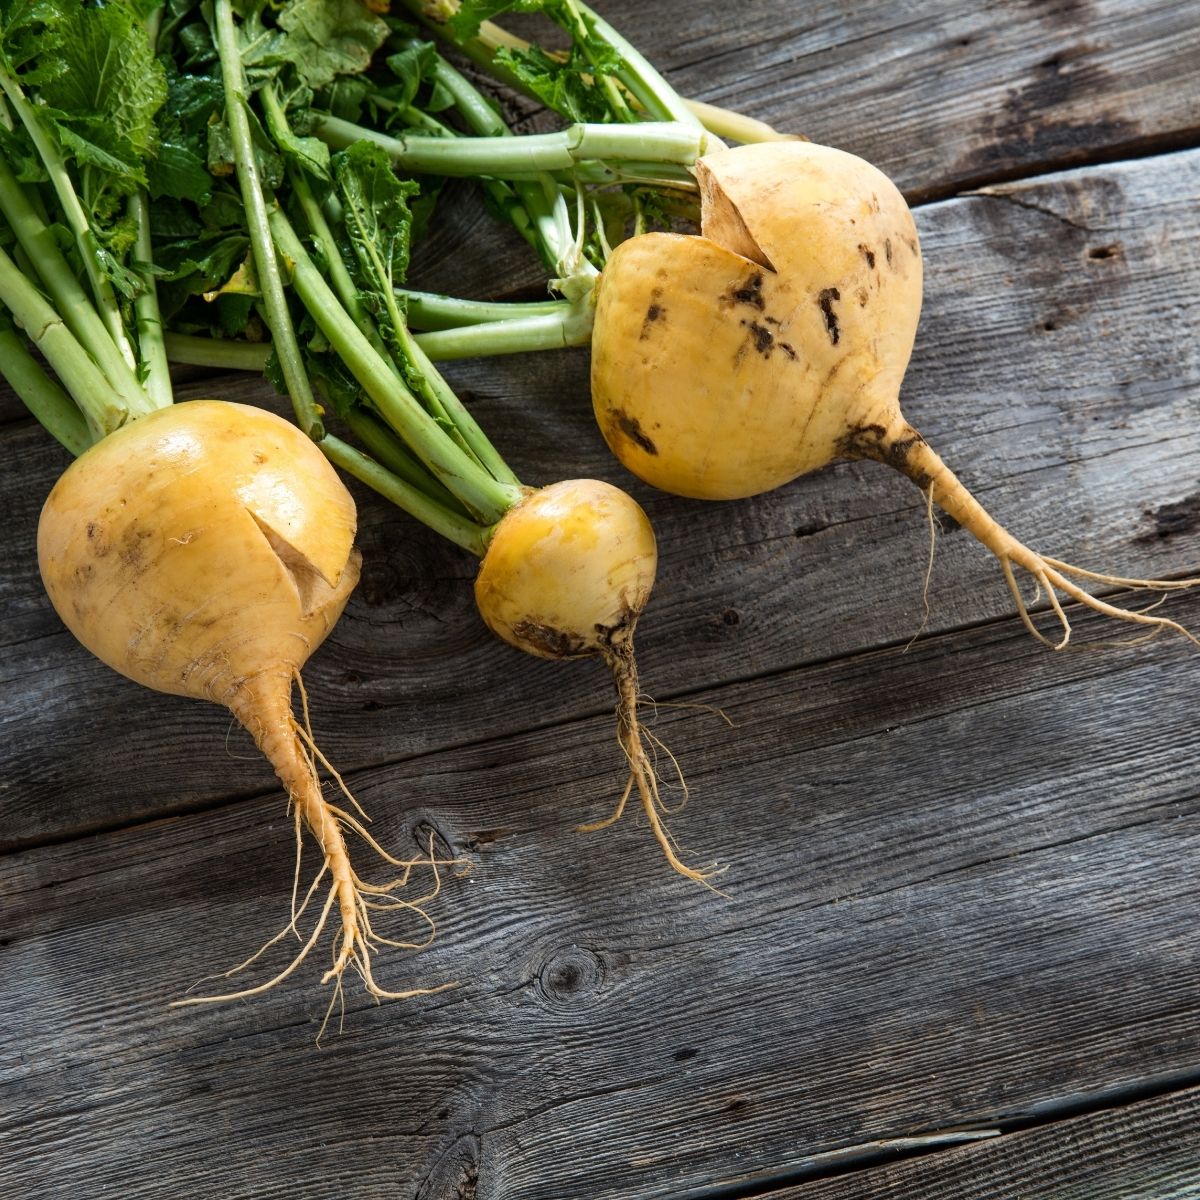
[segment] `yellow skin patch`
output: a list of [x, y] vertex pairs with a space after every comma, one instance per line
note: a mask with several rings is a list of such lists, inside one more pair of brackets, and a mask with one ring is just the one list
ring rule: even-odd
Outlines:
[[648, 601], [655, 577], [657, 554], [654, 533], [642, 508], [622, 490], [597, 480], [567, 480], [533, 492], [512, 509], [497, 526], [475, 581], [476, 604], [489, 628], [506, 642], [539, 657], [561, 659], [608, 651], [615, 636], [631, 636], [635, 622]]
[[229, 703], [243, 681], [269, 669], [291, 679], [335, 624], [358, 578], [358, 554], [352, 549], [357, 519], [352, 498], [318, 448], [294, 426], [263, 409], [203, 399], [172, 405], [125, 426], [83, 454], [59, 479], [45, 503], [38, 530], [39, 564], [50, 600], [68, 628], [95, 656], [131, 679], [159, 691]]
[[890, 429], [899, 421], [898, 394], [914, 341], [921, 305], [922, 273], [916, 230], [907, 206], [892, 182], [871, 165], [845, 152], [802, 142], [741, 147], [707, 156], [697, 165], [702, 201], [702, 236], [648, 234], [621, 244], [608, 262], [599, 286], [592, 356], [592, 395], [597, 422], [617, 458], [648, 483], [677, 494], [706, 499], [732, 499], [765, 492], [832, 461], [849, 429], [875, 423]]

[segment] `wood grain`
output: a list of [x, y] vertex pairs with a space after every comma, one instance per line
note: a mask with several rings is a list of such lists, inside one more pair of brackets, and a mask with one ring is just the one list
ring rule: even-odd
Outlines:
[[[961, 530], [940, 537], [927, 621], [922, 613], [923, 509], [911, 486], [868, 464], [845, 464], [750, 502], [702, 507], [632, 486], [607, 455], [588, 412], [585, 353], [457, 366], [453, 379], [528, 482], [594, 474], [629, 487], [648, 508], [663, 547], [659, 587], [639, 633], [646, 690], [686, 705], [645, 713], [686, 769], [692, 795], [670, 822], [691, 861], [723, 860], [726, 900], [669, 874], [641, 820], [587, 838], [573, 827], [609, 812], [622, 771], [602, 670], [529, 661], [490, 639], [472, 608], [470, 559], [360, 492], [364, 582], [307, 676], [318, 738], [375, 820], [373, 833], [401, 855], [434, 844], [471, 862], [431, 904], [439, 939], [421, 954], [381, 953], [378, 975], [395, 986], [459, 982], [452, 992], [378, 1008], [351, 984], [344, 1031], [313, 1045], [327, 1002], [316, 961], [268, 997], [211, 1009], [168, 1009], [167, 1001], [252, 950], [287, 918], [292, 830], [272, 775], [221, 711], [145, 693], [87, 658], [47, 609], [32, 555], [38, 507], [66, 459], [0, 390], [0, 693], [0, 1178], [5, 1199], [157, 1200], [165, 1194], [253, 1200], [483, 1200], [984, 1197], [1200, 1196], [1195, 1180], [1200, 984], [1197, 943], [1200, 746], [1195, 736], [1196, 652], [1181, 641], [1050, 655], [1022, 632], [994, 564]], [[1089, 565], [1145, 574], [1195, 574], [1200, 563], [1200, 190], [1199, 24], [1179, 0], [1025, 0], [1009, 6], [769, 0], [738, 6], [605, 0], [603, 7], [686, 90], [871, 157], [918, 201], [1031, 175], [917, 210], [927, 267], [926, 311], [904, 398], [906, 413], [1000, 519], [1037, 548]], [[537, 294], [542, 276], [524, 246], [466, 203], [416, 258], [416, 282], [471, 294]], [[186, 372], [179, 393], [281, 402], [259, 383]], [[895, 1163], [885, 1157], [1016, 1127], [1020, 1130]], [[1170, 599], [1170, 614], [1200, 629], [1200, 594]], [[1095, 644], [1112, 631], [1089, 616], [1077, 636]], [[854, 1162], [864, 1169], [779, 1190]], [[1122, 1097], [1187, 1088], [1133, 1105]]]
[[[668, 873], [647, 831], [632, 820], [592, 838], [572, 830], [613, 803], [608, 725], [599, 717], [351, 776], [386, 845], [404, 853], [430, 835], [474, 862], [470, 876], [449, 880], [433, 910], [442, 927], [435, 946], [413, 958], [384, 953], [380, 975], [398, 985], [459, 980], [455, 992], [377, 1008], [351, 988], [344, 1034], [312, 1046], [325, 1003], [314, 963], [285, 988], [253, 1002], [203, 1011], [164, 1008], [201, 976], [241, 957], [283, 922], [291, 877], [290, 832], [279, 795], [10, 856], [3, 873], [0, 997], [10, 1052], [0, 1063], [0, 1163], [13, 1200], [44, 1196], [46, 1179], [65, 1194], [154, 1198], [168, 1178], [177, 1194], [364, 1199], [384, 1195], [542, 1198], [688, 1195], [718, 1183], [743, 1189], [843, 1147], [1012, 1119], [1053, 1099], [1192, 1068], [1200, 1051], [1200, 967], [1193, 949], [1198, 886], [1186, 864], [1200, 851], [1199, 762], [1185, 661], [1130, 652], [1049, 657], [1008, 624], [928, 638], [905, 655], [879, 651], [700, 694], [724, 706], [736, 729], [694, 712], [663, 710], [656, 729], [690, 767], [692, 802], [672, 823], [691, 855], [725, 859], [727, 901]], [[1181, 610], [1200, 620], [1200, 597]]]
[[764, 1200], [880, 1200], [889, 1196], [908, 1200], [940, 1200], [969, 1196], [973, 1200], [1071, 1200], [1087, 1197], [1155, 1197], [1188, 1200], [1200, 1194], [1200, 1089], [1190, 1089], [943, 1151], [933, 1155], [768, 1194]]
[[[926, 207], [918, 212], [928, 266], [927, 306], [905, 396], [906, 412], [998, 517], [1035, 547], [1085, 565], [1151, 575], [1194, 573], [1200, 560], [1200, 346], [1180, 332], [1200, 326], [1199, 151], [1066, 174]], [[639, 631], [644, 687], [659, 698], [911, 638], [922, 622], [921, 579], [928, 539], [921, 502], [911, 485], [871, 464], [843, 464], [751, 501], [702, 507], [632, 484], [610, 458], [592, 422], [586, 398], [586, 355], [579, 353], [458, 365], [453, 378], [526, 480], [595, 475], [628, 486], [645, 505], [660, 537], [658, 589]], [[21, 466], [0, 478], [0, 503], [7, 514], [0, 599], [10, 616], [0, 635], [0, 671], [12, 700], [0, 714], [7, 750], [0, 844], [19, 845], [273, 789], [272, 775], [222, 712], [191, 702], [151, 696], [87, 657], [65, 633], [43, 598], [32, 551], [38, 507], [66, 458], [34, 426], [19, 424], [0, 431], [4, 460]], [[325, 752], [347, 770], [605, 711], [609, 688], [596, 665], [536, 663], [496, 643], [481, 625], [470, 593], [473, 561], [381, 503], [363, 496], [360, 538], [366, 561], [363, 581], [338, 629], [310, 665], [308, 680]], [[1011, 614], [1012, 604], [990, 557], [957, 530], [941, 537], [930, 593], [929, 631], [951, 629]], [[245, 377], [224, 384], [189, 382], [180, 395], [268, 396]], [[138, 770], [125, 769], [135, 744]]]
[[914, 199], [946, 194], [961, 186], [1106, 155], [1117, 156], [1159, 141], [1191, 145], [1200, 129], [1200, 96], [1191, 84], [1200, 50], [1200, 26], [1190, 5], [1172, 0], [1021, 0], [998, 10], [940, 0], [922, 5], [873, 0], [848, 5], [828, 0], [797, 6], [785, 0], [763, 0], [739, 7], [737, 20], [703, 0], [657, 5], [614, 0], [603, 7], [607, 17], [652, 51], [653, 60], [684, 94], [742, 110], [789, 131], [850, 150], [881, 166]]

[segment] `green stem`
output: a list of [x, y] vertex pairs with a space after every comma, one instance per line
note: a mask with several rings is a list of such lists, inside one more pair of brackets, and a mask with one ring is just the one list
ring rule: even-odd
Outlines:
[[260, 288], [278, 359], [301, 428], [316, 441], [325, 436], [319, 408], [303, 365], [303, 359], [289, 312], [268, 221], [267, 205], [260, 179], [248, 118], [248, 100], [231, 4], [231, 0], [214, 0], [218, 48], [226, 101], [226, 113]]
[[0, 157], [0, 209], [22, 248], [36, 267], [37, 274], [69, 329], [95, 361], [132, 415], [143, 415], [153, 409], [134, 372], [110, 336], [109, 332], [56, 242], [53, 231], [40, 218], [23, 187], [12, 174], [6, 162]]
[[499, 482], [463, 451], [459, 449], [377, 353], [344, 309], [314, 264], [281, 210], [270, 213], [270, 230], [280, 251], [292, 261], [292, 286], [336, 352], [373, 401], [380, 415], [441, 481], [467, 508], [489, 524], [498, 520], [522, 495], [520, 486]]
[[703, 125], [686, 103], [639, 51], [593, 10], [580, 0], [576, 0], [579, 9], [593, 33], [617, 53], [621, 61], [618, 77], [644, 108], [654, 117], [679, 122], [702, 131]]
[[80, 455], [94, 443], [85, 418], [70, 398], [46, 373], [37, 361], [28, 352], [20, 335], [10, 327], [0, 327], [0, 372], [36, 419], [74, 456]]
[[[480, 184], [506, 219], [534, 249], [548, 270], [558, 271], [566, 248], [561, 245], [558, 230], [557, 189], [549, 175], [544, 178], [507, 182], [497, 179], [480, 179]], [[433, 63], [433, 79], [454, 98], [455, 107], [476, 137], [509, 138], [516, 136], [475, 85], [439, 54]]]
[[331, 146], [342, 149], [360, 140], [368, 140], [384, 149], [396, 167], [410, 172], [465, 177], [489, 175], [501, 178], [530, 178], [546, 172], [571, 171], [584, 162], [620, 163], [620, 173], [633, 177], [646, 163], [660, 176], [665, 166], [688, 167], [708, 150], [708, 135], [699, 127], [670, 122], [647, 122], [635, 125], [576, 124], [555, 133], [504, 137], [444, 138], [419, 135], [395, 138], [329, 115], [319, 120], [315, 132]]
[[[133, 268], [142, 286], [133, 302], [138, 334], [138, 348], [144, 372], [144, 390], [156, 407], [166, 407], [174, 401], [168, 361], [163, 338], [164, 332], [153, 266], [153, 250], [147, 189], [140, 188], [129, 198], [128, 209], [136, 228]], [[162, 8], [157, 8], [145, 18], [144, 28], [151, 53], [155, 53], [162, 15]]]
[[64, 156], [17, 80], [0, 65], [0, 85], [26, 129], [44, 165], [59, 200], [63, 216], [75, 239], [96, 303], [99, 314], [113, 342], [131, 369], [136, 369], [136, 357], [126, 332], [115, 292], [101, 265], [102, 257], [100, 245], [91, 227], [71, 181]]
[[[621, 35], [587, 5], [574, 0], [573, 6], [584, 19], [592, 34], [604, 41], [617, 52], [623, 63], [617, 74], [622, 84], [652, 117], [702, 127], [702, 121], [689, 102], [680, 96], [651, 64]], [[460, 41], [451, 37], [445, 19], [459, 9], [458, 0], [441, 0], [437, 20], [429, 20], [428, 0], [401, 0], [403, 5], [437, 35], [457, 46], [472, 61], [483, 67], [500, 81], [526, 95], [533, 95], [520, 79], [494, 59], [500, 47], [518, 51], [528, 50], [530, 44], [512, 35], [491, 21], [482, 22], [477, 37]]]
[[239, 340], [190, 335], [168, 332], [164, 336], [165, 351], [170, 362], [204, 367], [261, 373], [265, 371], [271, 350], [270, 343], [256, 343]]
[[573, 346], [584, 346], [590, 342], [595, 310], [589, 302], [579, 307], [564, 304], [562, 314], [536, 316], [489, 322], [473, 326], [462, 326], [422, 335], [422, 347], [431, 359], [438, 361], [558, 349]]
[[415, 458], [397, 435], [370, 411], [364, 407], [353, 406], [343, 415], [346, 424], [371, 457], [409, 485], [450, 511], [466, 518], [466, 512], [458, 500]]
[[95, 441], [112, 432], [132, 416], [143, 414], [129, 411], [99, 368], [60, 317], [19, 269], [4, 250], [0, 247], [0, 303], [7, 307], [26, 334], [55, 370], [83, 412]]
[[[563, 251], [557, 244], [553, 203], [548, 201], [545, 180], [518, 181], [513, 184], [486, 178], [479, 181], [501, 212], [538, 253], [548, 268], [556, 270]], [[512, 137], [516, 136], [487, 100], [462, 73], [438, 54], [434, 64], [434, 79], [452, 98], [456, 108], [474, 135], [486, 137]]]
[[456, 514], [433, 501], [400, 479], [354, 447], [331, 435], [322, 440], [321, 447], [332, 462], [441, 535], [480, 558], [485, 554], [489, 538], [489, 529]]
[[456, 108], [475, 136], [509, 136], [511, 132], [507, 125], [488, 101], [466, 77], [438, 54], [434, 63], [434, 81], [452, 97]]
[[164, 342], [164, 332], [153, 270], [153, 251], [147, 194], [140, 190], [129, 197], [128, 207], [137, 229], [132, 266], [139, 279], [141, 286], [134, 303], [138, 335], [138, 346], [145, 373], [144, 390], [155, 408], [164, 408], [174, 401], [167, 354]]
[[[584, 55], [593, 68], [597, 67], [596, 59], [588, 43], [591, 30], [584, 14], [594, 17], [585, 7], [574, 0], [565, 0], [563, 8], [569, 22], [564, 26], [574, 42], [583, 48]], [[637, 119], [627, 104], [619, 86], [610, 75], [595, 70], [592, 76], [603, 92], [613, 116], [620, 122], [632, 122]]]
[[400, 289], [396, 292], [405, 302], [410, 326], [420, 330], [434, 331], [524, 317], [551, 315], [561, 312], [567, 306], [567, 302], [551, 299], [529, 302], [516, 302], [467, 300], [445, 295]]
[[[429, 362], [586, 345], [590, 340], [592, 317], [591, 311], [573, 311], [575, 306], [565, 301], [552, 301], [559, 311], [482, 320], [477, 323], [461, 320], [416, 334], [413, 340]], [[271, 344], [167, 332], [163, 338], [169, 362], [200, 367], [263, 374], [271, 351]], [[511, 483], [517, 481], [507, 466], [504, 473]]]
[[[386, 358], [386, 349], [372, 320], [360, 302], [357, 288], [346, 266], [336, 239], [304, 173], [289, 166], [288, 177], [305, 219], [320, 248], [330, 280], [343, 306], [380, 355]], [[269, 129], [275, 137], [290, 132], [285, 111], [272, 87], [267, 87], [260, 92]]]

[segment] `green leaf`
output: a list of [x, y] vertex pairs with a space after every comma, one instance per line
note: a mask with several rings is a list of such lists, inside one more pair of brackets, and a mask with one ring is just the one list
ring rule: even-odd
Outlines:
[[154, 117], [168, 96], [164, 70], [154, 57], [143, 25], [131, 5], [118, 1], [101, 7], [74, 8], [57, 28], [62, 40], [53, 56], [64, 69], [41, 85], [41, 99], [54, 113], [64, 146], [82, 162], [135, 182], [144, 181], [143, 161], [158, 144]]
[[292, 64], [302, 82], [312, 89], [324, 87], [340, 75], [361, 73], [367, 66], [373, 54], [388, 36], [388, 26], [360, 0], [290, 0], [278, 18], [278, 27], [287, 35], [274, 50]]
[[505, 12], [542, 12], [557, 5], [558, 0], [462, 0], [457, 12], [446, 22], [447, 30], [454, 41], [460, 44], [477, 36], [481, 24]]
[[380, 335], [410, 385], [417, 390], [420, 379], [403, 347], [404, 317], [395, 298], [395, 287], [404, 280], [408, 265], [413, 219], [408, 201], [420, 191], [414, 180], [398, 180], [383, 149], [362, 140], [333, 157], [335, 183], [342, 202], [343, 258], [358, 290], [360, 301], [373, 318]]
[[155, 199], [170, 198], [205, 203], [211, 195], [212, 179], [204, 161], [190, 146], [172, 141], [165, 141], [160, 145], [157, 157], [147, 164], [147, 179], [150, 195]]
[[58, 49], [63, 39], [59, 29], [68, 12], [76, 8], [76, 4], [67, 0], [0, 0], [0, 63], [12, 74], [19, 73], [25, 86], [35, 85], [62, 70], [62, 64], [53, 57], [52, 52]]
[[379, 147], [363, 140], [336, 155], [333, 160], [336, 183], [345, 208], [345, 227], [368, 290], [390, 293], [405, 278], [409, 260], [412, 218], [408, 200], [419, 193], [419, 185], [414, 181], [397, 179], [386, 153]]
[[389, 69], [399, 81], [401, 87], [388, 93], [400, 108], [407, 107], [413, 103], [423, 83], [432, 77], [437, 58], [436, 48], [430, 42], [421, 42], [407, 46], [402, 50], [389, 56], [386, 61]]

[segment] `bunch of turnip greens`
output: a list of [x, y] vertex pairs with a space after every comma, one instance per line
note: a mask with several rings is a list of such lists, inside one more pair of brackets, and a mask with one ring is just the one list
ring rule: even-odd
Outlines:
[[[210, 303], [222, 306], [215, 332], [236, 335], [226, 345], [232, 357], [247, 353], [238, 339], [260, 321], [270, 338], [267, 374], [291, 399], [298, 421], [336, 464], [482, 560], [475, 587], [476, 601], [488, 626], [511, 645], [546, 659], [599, 656], [611, 672], [618, 694], [618, 735], [630, 772], [625, 798], [636, 788], [652, 829], [671, 864], [693, 879], [708, 874], [681, 862], [661, 820], [657, 780], [640, 737], [633, 633], [652, 586], [657, 551], [646, 516], [629, 496], [608, 484], [578, 479], [533, 490], [519, 482], [410, 330], [403, 284], [414, 228], [427, 218], [439, 178], [483, 175], [489, 199], [554, 259], [595, 278], [585, 253], [575, 176], [593, 168], [607, 179], [609, 158], [620, 160], [621, 175], [660, 175], [666, 163], [681, 172], [710, 142], [698, 124], [656, 123], [651, 132], [654, 161], [646, 163], [643, 131], [584, 124], [534, 140], [511, 137], [483, 98], [404, 23], [383, 18], [353, 0], [323, 5], [297, 0], [276, 9], [259, 0], [214, 2], [179, 14], [159, 47], [170, 56], [169, 86], [197, 102], [180, 127], [180, 143], [209, 170], [208, 195], [172, 206], [177, 223], [203, 233], [207, 245], [245, 255], [237, 265], [226, 259], [223, 281], [200, 260], [188, 277], [183, 237], [163, 248], [178, 290], [169, 318], [176, 329], [203, 325]], [[397, 175], [394, 158], [374, 139], [333, 136], [352, 116], [417, 130], [404, 136], [406, 172], [435, 176], [433, 189]], [[327, 415], [348, 432], [348, 441], [326, 431]], [[170, 343], [178, 350], [197, 347], [185, 334]], [[226, 203], [234, 186], [241, 210]]]

